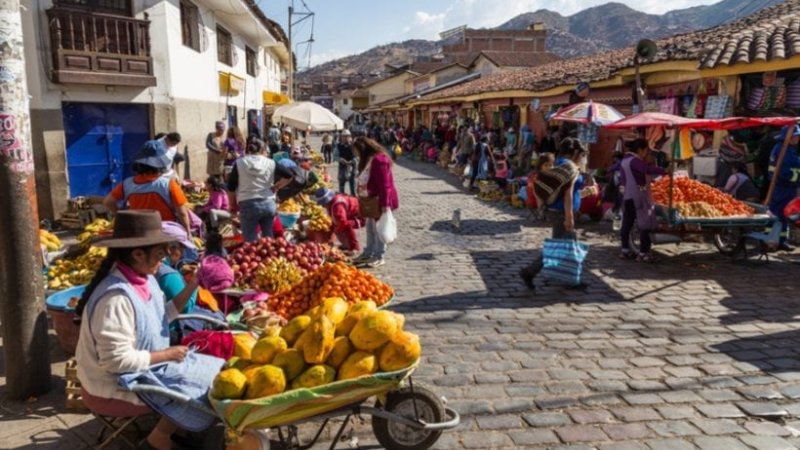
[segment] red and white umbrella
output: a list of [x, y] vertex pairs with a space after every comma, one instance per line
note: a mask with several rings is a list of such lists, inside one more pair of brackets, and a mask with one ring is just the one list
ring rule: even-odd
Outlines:
[[564, 107], [558, 110], [550, 119], [570, 122], [574, 122], [586, 124], [592, 123], [596, 125], [607, 125], [622, 120], [625, 116], [614, 108], [606, 104], [589, 101], [575, 104]]

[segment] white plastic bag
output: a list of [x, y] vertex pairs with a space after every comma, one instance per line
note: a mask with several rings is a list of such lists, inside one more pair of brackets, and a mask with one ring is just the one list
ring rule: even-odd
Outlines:
[[376, 225], [378, 236], [384, 244], [391, 244], [397, 238], [397, 227], [396, 220], [393, 215], [391, 210], [386, 210], [381, 216]]

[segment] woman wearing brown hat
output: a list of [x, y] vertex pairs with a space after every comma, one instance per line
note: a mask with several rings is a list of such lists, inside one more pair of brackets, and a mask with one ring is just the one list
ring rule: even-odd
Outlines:
[[172, 449], [172, 435], [179, 427], [191, 431], [201, 431], [213, 423], [215, 417], [165, 400], [163, 396], [133, 393], [130, 388], [141, 384], [161, 386], [199, 400], [204, 399], [216, 373], [224, 361], [217, 358], [196, 354], [184, 346], [169, 346], [169, 323], [176, 318], [187, 298], [166, 302], [154, 276], [166, 255], [167, 245], [176, 239], [163, 232], [160, 216], [155, 210], [119, 211], [116, 217], [112, 236], [95, 244], [109, 248], [108, 255], [82, 296], [76, 308], [81, 324], [77, 351], [78, 375], [83, 391], [83, 400], [87, 407], [98, 414], [119, 417], [137, 416], [154, 410], [163, 416], [139, 448]]

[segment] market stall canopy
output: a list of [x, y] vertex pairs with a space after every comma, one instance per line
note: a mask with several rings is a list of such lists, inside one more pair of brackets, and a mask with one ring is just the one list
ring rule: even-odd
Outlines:
[[701, 130], [729, 130], [762, 126], [766, 125], [778, 127], [794, 124], [800, 121], [800, 117], [733, 117], [721, 119], [695, 119], [656, 112], [646, 112], [632, 115], [616, 122], [604, 126], [605, 128], [616, 129], [647, 127], [682, 128], [687, 128]]
[[568, 106], [562, 108], [553, 115], [549, 120], [556, 120], [581, 123], [586, 124], [592, 123], [596, 125], [605, 125], [617, 122], [626, 117], [614, 108], [606, 104], [589, 101]]
[[280, 122], [302, 130], [311, 129], [311, 131], [332, 131], [344, 129], [344, 124], [342, 120], [330, 111], [317, 103], [311, 102], [297, 102], [284, 105], [276, 109], [272, 117], [273, 122]]

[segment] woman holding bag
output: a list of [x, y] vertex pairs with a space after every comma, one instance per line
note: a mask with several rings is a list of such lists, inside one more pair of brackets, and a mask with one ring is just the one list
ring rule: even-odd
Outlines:
[[[648, 142], [642, 138], [627, 143], [628, 151], [622, 160], [618, 164], [611, 168], [612, 172], [618, 169], [621, 173], [621, 184], [624, 188], [623, 201], [623, 213], [620, 236], [622, 249], [620, 259], [635, 259], [645, 262], [653, 262], [654, 258], [650, 251], [652, 245], [650, 236], [655, 218], [652, 209], [652, 200], [650, 196], [650, 182], [649, 175], [664, 175], [664, 170], [656, 166], [648, 165], [643, 159], [648, 150]], [[640, 236], [640, 253], [638, 254], [630, 248], [630, 234], [635, 221], [638, 225]]]
[[384, 265], [384, 256], [388, 243], [381, 239], [378, 228], [378, 223], [392, 225], [394, 221], [392, 211], [399, 207], [399, 201], [392, 174], [392, 162], [390, 157], [382, 146], [373, 139], [361, 137], [354, 142], [354, 148], [358, 157], [357, 195], [359, 199], [361, 214], [366, 220], [367, 245], [363, 253], [355, 261], [358, 265], [374, 268]]

